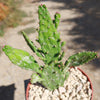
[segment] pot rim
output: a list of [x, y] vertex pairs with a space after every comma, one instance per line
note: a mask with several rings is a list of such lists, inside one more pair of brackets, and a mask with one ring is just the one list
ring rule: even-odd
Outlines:
[[93, 86], [91, 81], [89, 77], [82, 69], [78, 68], [78, 70], [80, 70], [87, 78], [90, 83], [90, 87], [92, 91], [91, 100], [93, 100]]
[[[82, 69], [78, 68], [78, 70], [80, 70], [87, 78], [90, 83], [90, 87], [92, 91], [91, 100], [93, 100], [93, 88], [92, 83], [89, 77], [88, 76]], [[29, 82], [27, 86], [26, 93], [26, 100], [28, 100], [29, 92], [30, 87], [31, 83]]]

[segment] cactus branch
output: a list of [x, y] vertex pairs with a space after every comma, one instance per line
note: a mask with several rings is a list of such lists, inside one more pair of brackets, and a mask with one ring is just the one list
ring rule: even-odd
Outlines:
[[88, 62], [92, 60], [97, 57], [97, 53], [88, 51], [86, 52], [81, 52], [73, 55], [68, 58], [68, 61], [64, 64], [68, 67], [75, 66], [78, 66]]
[[53, 23], [49, 13], [45, 5], [40, 5], [38, 10], [39, 16], [39, 21], [40, 19], [39, 24], [39, 40], [38, 40], [41, 46], [42, 51], [46, 54], [44, 54], [45, 56], [45, 60], [46, 58], [45, 63], [49, 63], [48, 64], [51, 62], [56, 60], [56, 58], [57, 60], [59, 56], [55, 56], [56, 54], [60, 54], [61, 50], [61, 46], [60, 41], [58, 43], [58, 40], [60, 40], [60, 35], [57, 31]]
[[53, 21], [54, 24], [56, 29], [57, 29], [59, 24], [61, 15], [57, 12], [54, 16], [55, 18]]
[[27, 35], [26, 36], [25, 32], [22, 32], [25, 39], [28, 45], [29, 45], [33, 52], [35, 52], [37, 56], [38, 56], [42, 59], [45, 59], [43, 57], [38, 51], [36, 47], [32, 41], [30, 40], [29, 39]]
[[8, 56], [12, 63], [14, 63], [16, 65], [20, 66], [21, 68], [34, 70], [36, 72], [41, 73], [41, 70], [38, 68], [40, 68], [38, 64], [34, 58], [34, 57], [29, 54], [28, 52], [18, 49], [12, 48], [11, 46], [5, 45], [5, 48], [4, 46], [3, 50], [7, 56]]

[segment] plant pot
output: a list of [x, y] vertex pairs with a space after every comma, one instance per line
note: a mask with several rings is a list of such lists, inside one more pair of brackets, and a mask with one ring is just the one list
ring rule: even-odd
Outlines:
[[[93, 100], [93, 89], [92, 84], [87, 74], [85, 72], [84, 74], [84, 70], [83, 72], [80, 68], [77, 68], [83, 75], [87, 77], [88, 82], [90, 82], [90, 87], [92, 91], [91, 98], [90, 100]], [[30, 100], [28, 99], [29, 95], [29, 92], [31, 83], [29, 82], [27, 86], [26, 93], [26, 100]], [[67, 99], [66, 98], [66, 100], [67, 100]]]

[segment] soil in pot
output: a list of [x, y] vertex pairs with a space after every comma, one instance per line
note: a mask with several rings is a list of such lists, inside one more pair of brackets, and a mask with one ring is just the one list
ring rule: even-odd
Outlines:
[[36, 84], [32, 84], [30, 85], [29, 96], [28, 100], [92, 100], [92, 92], [90, 80], [89, 82], [88, 79], [78, 68], [71, 68], [70, 70], [70, 74], [68, 79], [65, 82], [63, 87], [59, 87], [59, 89], [57, 89], [52, 92], [46, 89], [40, 85]]

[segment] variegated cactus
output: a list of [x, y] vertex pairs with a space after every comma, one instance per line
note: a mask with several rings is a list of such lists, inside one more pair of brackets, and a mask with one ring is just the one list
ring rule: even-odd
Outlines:
[[86, 51], [88, 52], [81, 52], [71, 56], [68, 59], [65, 63], [61, 63], [63, 62], [61, 61], [64, 55], [64, 52], [61, 51], [61, 49], [64, 44], [64, 42], [61, 43], [60, 39], [60, 35], [58, 31], [57, 33], [57, 28], [59, 24], [60, 20], [60, 14], [58, 13], [55, 14], [54, 18], [56, 19], [52, 20], [48, 11], [45, 5], [40, 5], [38, 10], [39, 18], [40, 21], [39, 22], [38, 39], [39, 40], [37, 40], [41, 47], [42, 48], [37, 48], [34, 43], [30, 40], [24, 32], [23, 31], [23, 35], [28, 45], [29, 45], [33, 52], [35, 52], [38, 57], [43, 61], [45, 65], [41, 65], [41, 67], [34, 58], [34, 57], [30, 55], [30, 54], [25, 51], [13, 48], [12, 47], [7, 45], [5, 46], [4, 46], [3, 50], [5, 53], [9, 58], [12, 62], [13, 63], [21, 67], [21, 68], [30, 69], [34, 71], [35, 73], [32, 74], [31, 79], [31, 83], [35, 83], [38, 82], [42, 84], [46, 88], [50, 90], [52, 90], [56, 89], [60, 86], [62, 86], [64, 85], [64, 81], [68, 79], [69, 73], [68, 69], [72, 66], [78, 66], [87, 62], [97, 57], [97, 54], [94, 52]]

